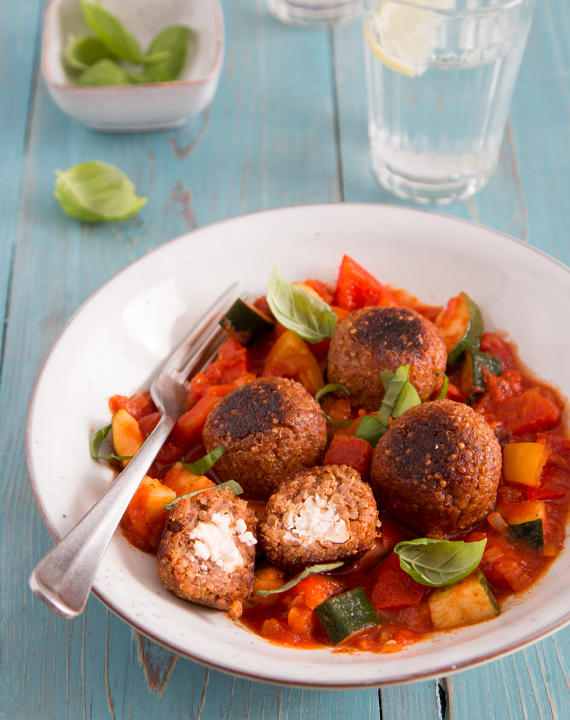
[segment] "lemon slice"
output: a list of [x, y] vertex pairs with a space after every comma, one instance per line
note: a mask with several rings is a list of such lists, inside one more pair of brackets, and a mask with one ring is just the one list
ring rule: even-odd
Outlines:
[[381, 5], [380, 9], [369, 13], [364, 22], [364, 35], [374, 55], [392, 69], [410, 77], [420, 77], [427, 69], [442, 18], [433, 9], [450, 9], [455, 7], [455, 0], [407, 0], [408, 4], [404, 5], [389, 0]]

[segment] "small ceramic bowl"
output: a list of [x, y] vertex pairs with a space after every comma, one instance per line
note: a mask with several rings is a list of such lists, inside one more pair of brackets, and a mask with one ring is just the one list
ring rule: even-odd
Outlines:
[[212, 102], [218, 83], [223, 60], [224, 42], [223, 17], [219, 0], [145, 0], [139, 3], [128, 0], [105, 0], [105, 8], [119, 17], [128, 29], [139, 41], [144, 50], [154, 36], [167, 26], [177, 24], [187, 25], [197, 33], [198, 41], [197, 53], [175, 82], [101, 87], [83, 87], [72, 84], [63, 65], [63, 56], [66, 44], [71, 37], [87, 34], [93, 35], [83, 18], [79, 0], [50, 0], [45, 11], [42, 46], [42, 73], [54, 102], [66, 113], [97, 131], [146, 131], [183, 125], [188, 117], [204, 110]]

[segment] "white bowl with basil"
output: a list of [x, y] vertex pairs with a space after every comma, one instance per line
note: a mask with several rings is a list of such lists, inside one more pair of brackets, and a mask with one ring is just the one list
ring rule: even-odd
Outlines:
[[[113, 469], [92, 459], [88, 449], [94, 430], [109, 424], [108, 397], [147, 387], [154, 371], [221, 291], [237, 278], [255, 295], [265, 295], [272, 267], [277, 264], [284, 278], [302, 281], [310, 277], [334, 283], [343, 254], [347, 253], [382, 282], [407, 289], [430, 304], [442, 304], [462, 290], [479, 304], [487, 330], [505, 329], [517, 344], [521, 357], [542, 378], [570, 397], [567, 359], [570, 354], [570, 336], [560, 332], [560, 317], [570, 316], [570, 270], [552, 258], [519, 241], [479, 225], [433, 213], [402, 207], [344, 203], [279, 209], [257, 213], [208, 226], [166, 243], [126, 268], [94, 294], [68, 322], [43, 365], [30, 406], [27, 442], [28, 464], [34, 493], [43, 519], [55, 540], [66, 534], [108, 486], [114, 476]], [[499, 616], [467, 627], [440, 632], [392, 655], [281, 647], [263, 640], [220, 612], [183, 602], [163, 587], [155, 571], [156, 558], [134, 549], [118, 531], [105, 554], [94, 584], [94, 592], [113, 612], [144, 634], [183, 656], [223, 671], [256, 680], [303, 687], [354, 688], [401, 683], [441, 676], [515, 651], [570, 622], [570, 550], [566, 547], [531, 589], [504, 602]], [[469, 572], [479, 558], [460, 553], [449, 567], [449, 548], [442, 546], [443, 556], [430, 566], [429, 581], [436, 585]], [[413, 572], [425, 567], [426, 542], [401, 546], [400, 554]], [[201, 279], [213, 256], [224, 258], [206, 279]], [[440, 599], [446, 602], [446, 586], [441, 587]], [[482, 587], [473, 588], [483, 600]]]
[[53, 101], [66, 113], [97, 131], [145, 131], [182, 125], [188, 117], [204, 110], [211, 102], [216, 91], [222, 66], [224, 47], [223, 17], [219, 0], [148, 0], [134, 2], [127, 0], [105, 0], [100, 4], [92, 0], [50, 0], [45, 11], [42, 45], [42, 73]]

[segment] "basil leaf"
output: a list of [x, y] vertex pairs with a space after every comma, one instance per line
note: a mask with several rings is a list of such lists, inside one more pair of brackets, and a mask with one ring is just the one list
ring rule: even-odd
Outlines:
[[339, 390], [345, 393], [349, 396], [351, 395], [351, 391], [345, 386], [340, 383], [329, 383], [322, 388], [317, 392], [315, 396], [315, 400], [320, 401], [320, 399], [326, 395]]
[[407, 380], [401, 390], [395, 405], [392, 411], [392, 417], [397, 418], [410, 408], [421, 404], [421, 400], [414, 386]]
[[184, 26], [171, 26], [160, 32], [152, 41], [147, 53], [150, 57], [165, 51], [169, 51], [169, 57], [148, 67], [145, 74], [147, 82], [165, 82], [175, 80], [179, 75], [185, 63], [190, 40], [192, 40], [191, 49], [194, 57], [197, 50], [197, 40], [195, 32]]
[[326, 572], [329, 572], [340, 567], [345, 563], [342, 562], [333, 562], [335, 563], [323, 564], [318, 564], [305, 568], [302, 572], [280, 587], [275, 589], [265, 591], [257, 589], [256, 594], [266, 598], [268, 595], [281, 593], [291, 589], [301, 582], [304, 579], [310, 575]]
[[448, 585], [462, 579], [471, 573], [478, 565], [482, 559], [486, 543], [486, 539], [476, 542], [468, 543], [461, 541], [451, 541], [420, 538], [410, 541], [400, 542], [395, 546], [394, 551], [399, 556], [401, 568], [419, 583], [431, 587], [439, 587]]
[[443, 374], [444, 378], [443, 384], [441, 389], [436, 398], [436, 400], [446, 399], [447, 395], [449, 386], [449, 377], [444, 373], [437, 373], [437, 375], [439, 375]]
[[183, 499], [186, 499], [211, 489], [229, 489], [233, 492], [234, 496], [241, 495], [243, 491], [242, 487], [235, 481], [231, 480], [226, 482], [182, 495], [176, 498], [164, 506], [164, 508], [169, 510], [178, 502]]
[[275, 265], [270, 276], [267, 295], [267, 301], [277, 321], [307, 341], [315, 344], [326, 338], [331, 338], [336, 328], [337, 322], [337, 316], [327, 303], [304, 291], [282, 277]]
[[96, 433], [90, 444], [90, 454], [93, 459], [100, 460], [116, 460], [120, 461], [132, 459], [133, 456], [118, 456], [112, 453], [105, 456], [99, 455], [100, 446], [111, 430], [112, 426], [113, 425], [109, 424]]
[[89, 36], [78, 36], [67, 43], [64, 54], [64, 59], [69, 66], [80, 71], [84, 71], [98, 61], [104, 59], [116, 60], [116, 56], [100, 39]]
[[[393, 375], [385, 391], [385, 396], [377, 416], [378, 420], [386, 426], [388, 425], [388, 422], [401, 391], [407, 380], [410, 368], [410, 365], [401, 365]], [[384, 375], [382, 379], [384, 383]]]
[[395, 374], [393, 371], [387, 370], [381, 370], [380, 372], [381, 378], [385, 392], [387, 390], [389, 385]]
[[226, 448], [224, 446], [220, 445], [209, 453], [193, 463], [185, 463], [183, 457], [182, 462], [183, 467], [195, 475], [200, 476], [204, 475], [217, 461], [225, 452]]
[[132, 82], [129, 74], [120, 66], [115, 61], [108, 59], [103, 59], [96, 62], [82, 73], [76, 81], [76, 85], [94, 87], [111, 86], [128, 85]]
[[147, 64], [164, 60], [168, 58], [168, 53], [161, 53], [157, 55], [143, 55], [137, 40], [125, 27], [119, 19], [99, 4], [90, 0], [81, 0], [81, 5], [84, 17], [88, 25], [102, 42], [119, 57], [132, 63], [139, 64]]
[[112, 165], [99, 161], [91, 161], [79, 164], [62, 173], [56, 169], [55, 197], [67, 214], [90, 222], [123, 220], [137, 213], [146, 203], [146, 198], [136, 197], [134, 185], [127, 176]]
[[375, 417], [370, 415], [366, 415], [360, 419], [359, 426], [355, 434], [355, 437], [363, 439], [370, 443], [374, 447], [376, 446], [379, 440], [386, 431], [387, 427]]

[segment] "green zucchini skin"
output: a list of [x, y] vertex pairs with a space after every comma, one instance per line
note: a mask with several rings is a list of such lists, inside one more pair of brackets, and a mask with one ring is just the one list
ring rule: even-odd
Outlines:
[[231, 338], [236, 340], [247, 347], [252, 345], [264, 334], [272, 330], [274, 326], [273, 321], [254, 307], [240, 298], [239, 297], [221, 319], [219, 324], [221, 325]]
[[381, 617], [370, 601], [363, 588], [359, 587], [331, 597], [314, 609], [333, 645], [337, 645], [342, 642], [362, 631], [379, 625], [383, 622]]
[[479, 350], [481, 341], [483, 334], [483, 321], [481, 311], [475, 302], [465, 293], [461, 292], [459, 296], [461, 305], [458, 320], [457, 320], [459, 327], [455, 330], [459, 336], [457, 342], [451, 349], [448, 354], [448, 364], [457, 369], [461, 363], [463, 353], [467, 350], [473, 352]]
[[517, 539], [525, 542], [536, 550], [541, 550], [544, 544], [544, 538], [543, 523], [542, 519], [537, 519], [532, 521], [511, 525], [510, 526], [511, 531]]
[[498, 604], [481, 570], [476, 569], [472, 574], [456, 583], [437, 589], [430, 597], [428, 601], [433, 624], [437, 630], [449, 629], [473, 624], [498, 616], [500, 611]]
[[494, 375], [499, 376], [502, 371], [502, 365], [500, 360], [495, 356], [476, 350], [465, 350], [463, 364], [460, 371], [460, 382], [461, 390], [468, 396], [467, 400], [468, 404], [473, 402], [485, 391], [483, 370], [486, 369]]

